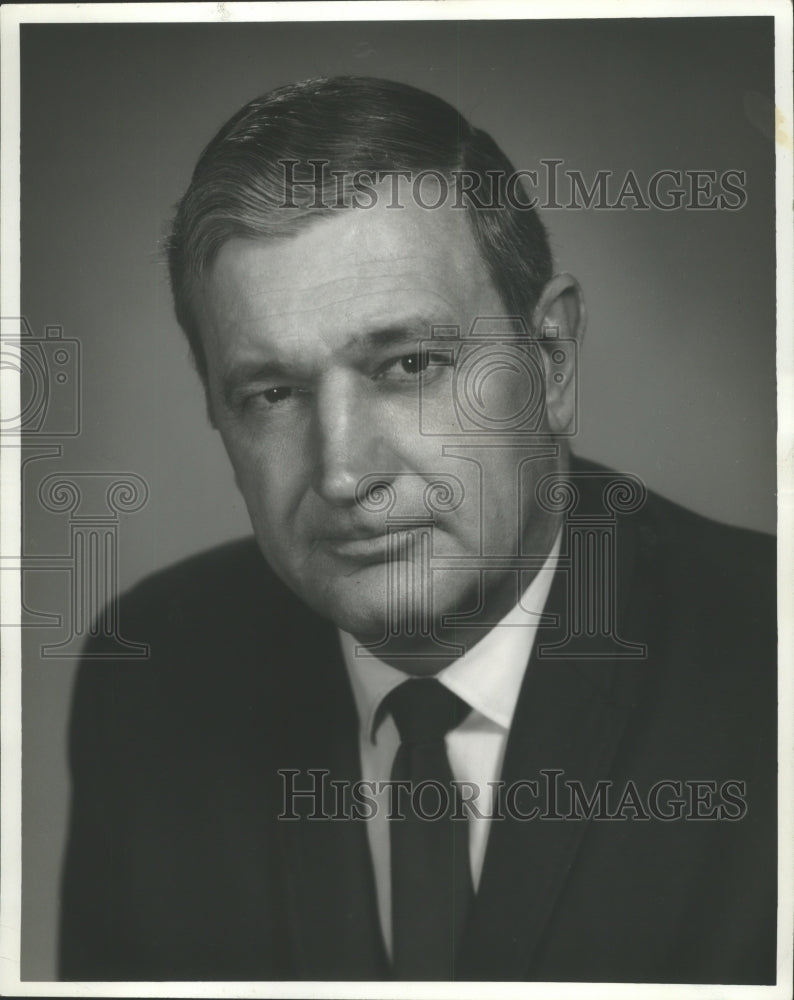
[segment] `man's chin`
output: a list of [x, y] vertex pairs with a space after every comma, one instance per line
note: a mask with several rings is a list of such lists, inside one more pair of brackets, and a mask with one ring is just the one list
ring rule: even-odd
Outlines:
[[436, 573], [423, 580], [415, 560], [398, 560], [402, 564], [398, 570], [394, 562], [363, 563], [359, 561], [316, 559], [303, 565], [300, 577], [283, 577], [297, 594], [316, 612], [365, 645], [376, 645], [386, 640], [391, 644], [407, 642], [412, 646], [427, 633], [431, 614], [461, 613], [477, 604], [477, 573]]
[[402, 631], [406, 625], [415, 630], [423, 611], [420, 600], [396, 592], [389, 582], [386, 565], [359, 567], [353, 573], [330, 575], [320, 587], [315, 579], [310, 589], [304, 590], [304, 599], [320, 614], [364, 644], [377, 644], [396, 630]]

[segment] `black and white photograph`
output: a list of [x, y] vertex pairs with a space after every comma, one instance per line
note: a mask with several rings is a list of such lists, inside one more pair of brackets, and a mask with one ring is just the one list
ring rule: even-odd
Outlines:
[[792, 401], [792, 10], [788, 2], [669, 4], [407, 3], [5, 5], [3, 10], [2, 543], [2, 992], [23, 995], [490, 997], [633, 995], [632, 984], [658, 984], [660, 996], [792, 996]]

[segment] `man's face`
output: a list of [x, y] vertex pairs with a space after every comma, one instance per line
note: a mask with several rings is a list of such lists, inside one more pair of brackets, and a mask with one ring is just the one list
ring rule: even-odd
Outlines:
[[[547, 552], [550, 542], [549, 519], [532, 508], [531, 481], [551, 467], [548, 459], [521, 464], [528, 452], [510, 448], [452, 448], [453, 455], [442, 454], [442, 447], [461, 443], [453, 393], [454, 365], [438, 364], [418, 347], [436, 325], [459, 326], [464, 338], [476, 316], [503, 316], [506, 311], [481, 259], [464, 212], [447, 207], [430, 212], [413, 205], [397, 210], [379, 205], [371, 210], [348, 210], [317, 220], [297, 235], [275, 241], [232, 240], [225, 245], [207, 275], [197, 306], [207, 362], [210, 406], [228, 452], [262, 552], [275, 571], [309, 605], [364, 642], [377, 642], [385, 633], [389, 602], [400, 602], [402, 615], [418, 612], [432, 584], [432, 616], [475, 610], [480, 602], [477, 558], [485, 554], [516, 555], [523, 523], [522, 552]], [[501, 368], [482, 382], [480, 404], [496, 417], [519, 411], [526, 400], [526, 379]], [[419, 547], [410, 545], [410, 532], [387, 537], [387, 524], [432, 519], [432, 559], [443, 558], [446, 568], [426, 576]], [[503, 614], [518, 596], [503, 572], [485, 574], [485, 604], [479, 613]], [[456, 509], [428, 512], [427, 486], [444, 479], [462, 486]], [[378, 505], [371, 496], [362, 506], [356, 494], [363, 477], [376, 478], [393, 489], [394, 504]], [[397, 592], [389, 582], [388, 559], [400, 561], [406, 585]], [[504, 608], [490, 599], [501, 590], [510, 595]], [[520, 505], [518, 475], [524, 480]]]

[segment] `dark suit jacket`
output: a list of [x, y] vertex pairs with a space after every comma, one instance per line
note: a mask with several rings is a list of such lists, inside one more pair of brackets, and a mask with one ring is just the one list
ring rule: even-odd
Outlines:
[[[79, 671], [71, 725], [72, 813], [63, 884], [60, 969], [63, 979], [152, 980], [385, 979], [391, 975], [380, 936], [373, 877], [364, 822], [279, 821], [283, 786], [278, 769], [324, 769], [332, 780], [359, 777], [357, 716], [333, 626], [314, 615], [273, 577], [252, 541], [241, 541], [198, 556], [145, 580], [121, 601], [120, 623], [126, 637], [151, 644], [149, 661], [85, 660]], [[714, 803], [706, 792], [697, 812], [708, 816], [727, 780], [746, 782], [743, 818], [661, 820], [656, 818], [597, 819], [493, 820], [478, 896], [467, 924], [458, 975], [460, 980], [506, 980], [773, 983], [775, 978], [776, 895], [776, 654], [774, 546], [767, 536], [716, 524], [652, 495], [640, 512], [618, 518], [617, 621], [621, 638], [648, 645], [646, 660], [613, 658], [607, 642], [602, 659], [542, 658], [537, 652], [563, 635], [553, 624], [540, 630], [522, 688], [504, 762], [504, 781], [537, 778], [541, 769], [559, 769], [591, 791], [604, 779], [621, 791], [631, 781], [643, 796], [659, 780], [717, 782]], [[568, 610], [567, 575], [558, 571], [546, 609], [564, 626]]]

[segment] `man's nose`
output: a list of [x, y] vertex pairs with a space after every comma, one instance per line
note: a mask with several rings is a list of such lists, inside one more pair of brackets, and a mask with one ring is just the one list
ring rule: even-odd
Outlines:
[[358, 485], [364, 477], [375, 473], [385, 481], [391, 481], [396, 471], [396, 458], [388, 442], [389, 420], [383, 400], [378, 400], [376, 390], [361, 384], [363, 380], [355, 374], [332, 377], [317, 390], [314, 418], [315, 464], [314, 490], [329, 503], [340, 507], [356, 502]]

